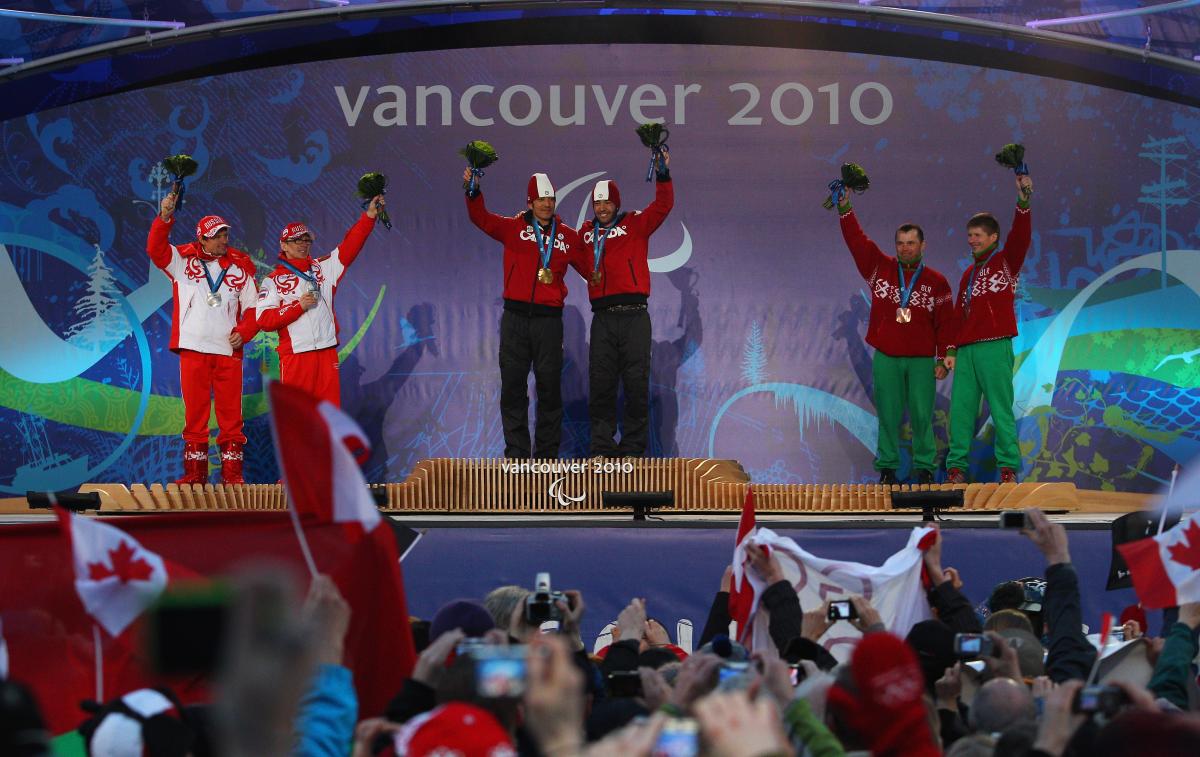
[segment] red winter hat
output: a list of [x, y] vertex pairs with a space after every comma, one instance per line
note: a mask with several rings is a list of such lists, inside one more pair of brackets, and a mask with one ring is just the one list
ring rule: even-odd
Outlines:
[[221, 217], [216, 215], [209, 215], [201, 218], [196, 227], [196, 233], [197, 237], [210, 238], [216, 235], [222, 229], [226, 229], [231, 228], [230, 224]]
[[612, 202], [619, 208], [621, 204], [619, 191], [616, 182], [611, 180], [601, 180], [596, 183], [592, 195], [593, 202], [607, 200]]
[[306, 234], [315, 239], [315, 234], [303, 222], [292, 222], [285, 226], [283, 230], [280, 232], [279, 241], [281, 243], [297, 238]]
[[447, 757], [517, 757], [511, 738], [492, 714], [478, 707], [461, 702], [451, 702], [412, 719], [394, 736], [394, 748], [396, 757], [424, 757], [435, 754]]
[[535, 199], [543, 197], [555, 197], [555, 190], [547, 174], [543, 173], [535, 173], [530, 177], [527, 188], [527, 201], [532, 203]]

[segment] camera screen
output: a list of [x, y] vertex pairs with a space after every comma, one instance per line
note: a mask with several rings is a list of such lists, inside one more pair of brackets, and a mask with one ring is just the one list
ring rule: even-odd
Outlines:
[[480, 697], [495, 699], [520, 697], [524, 693], [526, 677], [526, 663], [523, 650], [519, 655], [505, 655], [477, 656], [475, 666], [476, 690]]
[[670, 721], [663, 727], [652, 753], [652, 757], [695, 757], [699, 751], [696, 725], [690, 721]]
[[749, 664], [744, 662], [725, 662], [719, 667], [718, 683], [721, 684], [742, 675], [746, 674], [749, 669]]
[[1093, 712], [1099, 708], [1100, 700], [1100, 689], [1095, 687], [1085, 687], [1079, 691], [1079, 711]]
[[1002, 528], [1017, 529], [1021, 529], [1026, 527], [1026, 518], [1024, 512], [1005, 512], [1001, 514], [1001, 524]]
[[961, 653], [979, 654], [981, 650], [981, 639], [977, 637], [972, 637], [970, 638], [962, 638], [960, 644]]
[[851, 606], [849, 601], [836, 601], [831, 603], [830, 608], [830, 616], [835, 619], [849, 619], [851, 616]]

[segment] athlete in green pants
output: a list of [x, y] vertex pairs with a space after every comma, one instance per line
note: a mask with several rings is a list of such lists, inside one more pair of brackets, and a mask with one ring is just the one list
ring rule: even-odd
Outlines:
[[995, 430], [995, 457], [1001, 472], [1000, 483], [1016, 483], [1021, 463], [1013, 409], [1014, 395], [1012, 382], [1014, 362], [1012, 339], [1017, 333], [1014, 299], [1019, 273], [1031, 241], [1030, 199], [1032, 195], [1032, 182], [1028, 174], [1017, 178], [1018, 200], [1011, 229], [1001, 250], [998, 246], [1000, 226], [990, 213], [978, 213], [967, 222], [967, 236], [974, 263], [962, 274], [955, 306], [956, 337], [944, 363], [953, 371], [950, 423], [950, 448], [946, 463], [949, 483], [965, 483], [971, 441], [975, 435], [981, 396], [987, 399]]
[[878, 417], [878, 443], [875, 464], [882, 484], [898, 484], [899, 438], [904, 412], [908, 410], [912, 431], [913, 470], [918, 483], [932, 483], [936, 466], [932, 418], [935, 394], [935, 380], [947, 376], [947, 367], [937, 358], [946, 354], [953, 317], [952, 293], [945, 277], [923, 263], [925, 243], [921, 227], [906, 223], [895, 231], [896, 258], [885, 254], [863, 231], [846, 195], [839, 198], [838, 207], [843, 237], [861, 275], [867, 281], [872, 297], [866, 342], [875, 348], [873, 367], [874, 398]]

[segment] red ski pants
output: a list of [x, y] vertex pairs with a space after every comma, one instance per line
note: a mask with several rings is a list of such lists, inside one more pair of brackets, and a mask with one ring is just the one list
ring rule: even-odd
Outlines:
[[180, 379], [185, 415], [183, 439], [188, 442], [208, 444], [210, 408], [214, 404], [219, 431], [217, 441], [218, 445], [230, 442], [245, 443], [241, 402], [242, 398], [242, 360], [240, 356], [228, 356], [180, 350]]
[[340, 407], [340, 388], [338, 355], [335, 346], [323, 349], [280, 356], [280, 379], [285, 384], [302, 389], [320, 399], [328, 401], [336, 407]]

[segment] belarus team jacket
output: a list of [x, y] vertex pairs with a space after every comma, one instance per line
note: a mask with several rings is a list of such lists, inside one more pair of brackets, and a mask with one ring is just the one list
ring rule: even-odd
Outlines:
[[261, 329], [279, 332], [278, 353], [282, 356], [328, 348], [337, 346], [338, 327], [333, 305], [338, 285], [346, 270], [358, 255], [376, 223], [364, 213], [347, 232], [343, 240], [326, 256], [316, 259], [287, 260], [292, 266], [315, 279], [319, 296], [316, 307], [306, 311], [299, 301], [301, 296], [311, 288], [310, 283], [298, 276], [282, 262], [287, 258], [281, 253], [277, 267], [263, 280], [258, 309], [258, 324]]
[[[659, 228], [672, 208], [674, 199], [673, 182], [669, 179], [655, 182], [655, 200], [642, 211], [620, 214], [606, 236], [599, 266], [601, 277], [597, 283], [588, 278], [588, 290], [593, 310], [600, 310], [614, 305], [633, 304], [646, 304], [650, 291], [650, 273], [648, 265], [648, 245], [650, 235]], [[589, 272], [595, 264], [594, 233], [595, 218], [587, 220], [580, 230], [584, 254]]]
[[[152, 262], [172, 280], [173, 296], [172, 330], [169, 347], [173, 351], [189, 350], [204, 353], [241, 357], [242, 349], [234, 350], [227, 339], [236, 330], [247, 344], [258, 332], [255, 309], [257, 290], [254, 277], [254, 262], [243, 252], [230, 246], [221, 258], [205, 258], [197, 241], [177, 247], [169, 243], [169, 234], [174, 222], [174, 216], [167, 222], [156, 215], [147, 239], [147, 251]], [[219, 307], [210, 307], [207, 302], [211, 290], [205, 275], [205, 269], [215, 282], [227, 270], [217, 292], [221, 299]]]
[[953, 343], [953, 296], [947, 280], [942, 274], [926, 265], [914, 284], [910, 281], [915, 270], [905, 270], [905, 278], [913, 287], [909, 302], [912, 320], [907, 323], [897, 322], [896, 317], [901, 301], [898, 260], [884, 253], [863, 231], [854, 212], [851, 208], [840, 215], [841, 228], [845, 242], [852, 254], [856, 267], [870, 288], [871, 304], [866, 342], [880, 352], [893, 357], [945, 357], [947, 348]]
[[953, 348], [978, 342], [1010, 338], [1018, 334], [1014, 306], [1019, 274], [1031, 242], [1031, 217], [1028, 202], [1018, 202], [1010, 230], [1002, 249], [993, 248], [984, 252], [962, 275], [955, 307], [957, 334], [952, 344]]
[[503, 245], [503, 265], [505, 309], [524, 314], [556, 315], [561, 313], [567, 291], [565, 277], [568, 265], [575, 268], [585, 278], [590, 272], [590, 265], [583, 257], [583, 247], [575, 230], [564, 223], [559, 216], [553, 217], [557, 224], [549, 265], [554, 277], [550, 284], [541, 283], [537, 277], [541, 262], [533, 226], [535, 222], [531, 210], [509, 217], [488, 212], [481, 191], [472, 196], [466, 195], [466, 201], [470, 220], [484, 232]]

